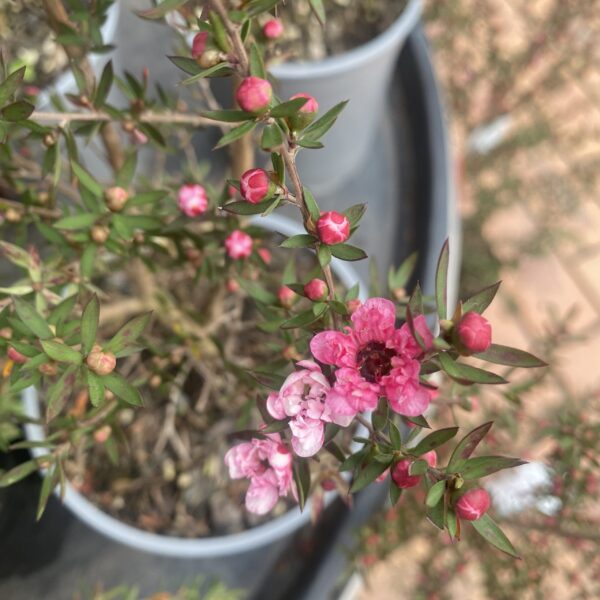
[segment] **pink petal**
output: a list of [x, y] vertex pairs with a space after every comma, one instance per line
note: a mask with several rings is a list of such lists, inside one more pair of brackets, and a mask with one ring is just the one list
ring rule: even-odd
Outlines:
[[246, 507], [249, 512], [260, 515], [264, 515], [274, 508], [277, 502], [279, 496], [276, 478], [274, 473], [269, 469], [263, 476], [253, 478], [246, 494], [245, 501]]
[[389, 300], [382, 298], [370, 298], [361, 306], [357, 309], [351, 317], [354, 328], [354, 334], [360, 345], [366, 344], [370, 341], [376, 341], [385, 342], [389, 340], [394, 333], [396, 317], [395, 305]]
[[336, 331], [329, 331], [319, 332], [312, 339], [310, 343], [310, 349], [313, 356], [322, 363], [342, 367], [351, 367], [355, 366], [357, 349], [352, 336]]
[[279, 420], [284, 419], [286, 416], [279, 394], [274, 392], [269, 394], [266, 402], [266, 406], [267, 410], [272, 417]]
[[321, 420], [300, 417], [292, 420], [289, 425], [293, 435], [292, 440], [292, 448], [297, 455], [303, 457], [308, 457], [312, 456], [318, 452], [322, 446], [324, 441], [324, 426]]

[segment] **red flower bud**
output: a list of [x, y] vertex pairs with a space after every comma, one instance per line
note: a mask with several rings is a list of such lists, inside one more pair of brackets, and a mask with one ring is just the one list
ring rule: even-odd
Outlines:
[[270, 83], [266, 80], [253, 76], [249, 76], [244, 79], [236, 91], [236, 98], [237, 102], [242, 109], [248, 112], [255, 113], [261, 113], [267, 110], [272, 98], [272, 88]]
[[9, 346], [7, 351], [7, 355], [9, 359], [10, 359], [15, 363], [19, 364], [23, 364], [28, 361], [27, 357], [22, 354], [15, 349], [11, 346]]
[[247, 234], [239, 230], [235, 230], [225, 239], [225, 248], [230, 258], [235, 259], [247, 258], [252, 253], [253, 242], [251, 237]]
[[314, 97], [306, 93], [298, 93], [291, 96], [290, 100], [301, 98], [306, 98], [307, 102], [298, 110], [303, 113], [317, 113], [319, 108], [318, 103]]
[[240, 290], [240, 286], [237, 280], [233, 279], [228, 279], [227, 283], [226, 284], [226, 289], [231, 293], [235, 293]]
[[114, 186], [106, 189], [104, 193], [104, 196], [107, 207], [113, 212], [118, 212], [122, 211], [129, 197], [128, 191], [123, 188], [118, 186]]
[[87, 366], [95, 373], [99, 375], [107, 375], [114, 371], [116, 364], [116, 356], [111, 352], [104, 352], [97, 344], [88, 355], [86, 361]]
[[350, 223], [346, 216], [334, 211], [331, 211], [322, 213], [316, 224], [319, 238], [322, 242], [328, 245], [334, 245], [344, 242], [348, 239], [350, 232]]
[[105, 443], [111, 435], [112, 431], [110, 425], [104, 425], [95, 431], [93, 435], [94, 439], [97, 443]]
[[[410, 475], [409, 472], [410, 466], [413, 461], [409, 459], [404, 459], [395, 464], [391, 472], [391, 477], [394, 483], [400, 488], [405, 489], [413, 487], [419, 484], [421, 480], [421, 475]], [[427, 461], [430, 467], [435, 467], [437, 463], [437, 454], [433, 450], [419, 457]]]
[[191, 53], [193, 58], [196, 59], [202, 55], [205, 50], [207, 42], [208, 36], [208, 32], [202, 31], [194, 36], [192, 44], [192, 49]]
[[189, 217], [195, 217], [200, 215], [205, 212], [208, 206], [208, 199], [205, 188], [201, 185], [197, 184], [187, 184], [180, 187], [178, 193], [178, 204], [181, 211]]
[[314, 119], [318, 111], [318, 104], [315, 98], [305, 93], [299, 93], [290, 97], [290, 101], [299, 98], [306, 98], [307, 102], [299, 109], [299, 112], [288, 119], [290, 125], [295, 131], [303, 128], [310, 124]]
[[456, 329], [456, 338], [459, 349], [466, 354], [471, 354], [483, 352], [489, 348], [492, 334], [491, 327], [488, 321], [478, 313], [470, 311], [463, 315]]
[[462, 496], [459, 499], [456, 504], [456, 514], [462, 519], [472, 521], [479, 519], [488, 511], [491, 503], [490, 497], [487, 491], [482, 488], [476, 488], [468, 491]]
[[272, 40], [279, 38], [283, 34], [284, 28], [282, 22], [278, 19], [273, 18], [266, 22], [263, 27], [263, 33], [266, 38]]
[[273, 190], [273, 185], [266, 171], [259, 168], [246, 171], [242, 176], [240, 182], [240, 191], [243, 198], [247, 201], [253, 204], [257, 204], [267, 198]]
[[290, 308], [295, 300], [296, 294], [292, 289], [285, 285], [280, 287], [277, 294], [280, 304], [286, 308]]
[[266, 248], [262, 247], [257, 250], [257, 252], [265, 264], [268, 265], [271, 263], [272, 257], [271, 252]]
[[304, 286], [304, 292], [307, 297], [311, 300], [316, 301], [324, 300], [327, 296], [328, 292], [328, 286], [322, 279], [314, 278]]

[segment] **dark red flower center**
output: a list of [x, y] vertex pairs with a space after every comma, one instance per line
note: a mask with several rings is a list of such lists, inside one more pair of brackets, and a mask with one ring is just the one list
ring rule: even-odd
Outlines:
[[383, 342], [371, 341], [359, 351], [357, 357], [358, 366], [361, 376], [367, 381], [371, 383], [377, 383], [383, 377], [390, 373], [392, 366], [391, 360], [397, 354], [394, 350], [386, 347]]

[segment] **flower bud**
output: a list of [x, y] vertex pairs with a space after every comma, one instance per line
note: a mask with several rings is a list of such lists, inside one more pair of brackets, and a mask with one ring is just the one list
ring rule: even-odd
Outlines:
[[150, 387], [157, 389], [162, 383], [162, 379], [160, 375], [156, 374], [155, 374], [150, 378], [149, 383]]
[[107, 375], [114, 371], [116, 364], [116, 356], [111, 352], [104, 352], [100, 346], [95, 345], [87, 356], [86, 361], [87, 366], [95, 373], [99, 375]]
[[201, 54], [197, 60], [198, 64], [203, 68], [209, 68], [214, 66], [221, 62], [224, 56], [220, 51], [214, 49], [210, 49], [205, 51]]
[[232, 293], [236, 293], [240, 289], [240, 285], [236, 279], [231, 278], [227, 280], [226, 287], [226, 288], [228, 292]]
[[305, 93], [300, 93], [290, 96], [290, 101], [299, 98], [306, 98], [307, 102], [300, 108], [298, 113], [289, 118], [288, 121], [292, 129], [297, 130], [302, 129], [310, 124], [314, 119], [318, 111], [318, 104], [315, 98]]
[[268, 173], [263, 169], [257, 168], [246, 171], [242, 176], [240, 180], [240, 191], [243, 198], [252, 204], [257, 204], [264, 200], [274, 192], [275, 185], [270, 179]]
[[178, 193], [178, 204], [181, 211], [189, 217], [195, 217], [200, 215], [205, 212], [208, 206], [208, 200], [205, 188], [201, 185], [197, 184], [187, 184], [180, 187]]
[[17, 223], [21, 221], [22, 217], [21, 213], [17, 210], [13, 208], [7, 208], [4, 215], [6, 220], [10, 223]]
[[460, 497], [456, 504], [456, 514], [462, 519], [472, 521], [479, 519], [488, 511], [491, 503], [490, 497], [487, 491], [482, 488], [476, 488], [468, 491]]
[[272, 88], [270, 83], [266, 80], [253, 76], [249, 76], [244, 79], [236, 91], [236, 100], [240, 107], [245, 111], [258, 114], [267, 111], [272, 98]]
[[336, 485], [335, 481], [331, 479], [326, 479], [321, 482], [321, 487], [326, 491], [330, 491], [335, 490], [337, 486]]
[[335, 211], [329, 211], [321, 214], [316, 225], [319, 238], [322, 242], [328, 245], [333, 245], [345, 242], [348, 238], [350, 233], [350, 224], [348, 218], [344, 215]]
[[455, 339], [457, 347], [460, 352], [468, 355], [483, 352], [488, 349], [491, 344], [491, 339], [492, 333], [490, 324], [484, 317], [475, 312], [471, 311], [463, 315], [455, 331]]
[[238, 259], [247, 258], [252, 253], [253, 242], [250, 236], [240, 230], [235, 230], [225, 239], [225, 246], [228, 256], [233, 259]]
[[57, 140], [54, 132], [49, 132], [44, 135], [43, 139], [43, 143], [46, 148], [49, 148], [55, 145]]
[[104, 425], [95, 431], [93, 435], [95, 441], [101, 444], [106, 442], [110, 436], [112, 432], [110, 425]]
[[230, 184], [227, 187], [227, 193], [229, 198], [235, 198], [237, 194], [238, 191], [235, 186], [234, 186]]
[[286, 308], [290, 308], [293, 304], [296, 297], [296, 293], [292, 289], [287, 286], [283, 285], [279, 289], [277, 293], [278, 299], [281, 305]]
[[46, 376], [55, 376], [58, 372], [58, 367], [56, 363], [52, 362], [48, 362], [43, 364], [38, 367], [39, 372]]
[[346, 307], [348, 311], [351, 315], [362, 305], [362, 302], [358, 299], [354, 299], [346, 301]]
[[132, 131], [131, 135], [131, 139], [134, 144], [143, 145], [147, 143], [148, 142], [148, 138], [146, 134], [139, 130], [139, 129], [136, 128]]
[[105, 226], [101, 225], [94, 225], [90, 231], [90, 235], [93, 241], [98, 244], [102, 244], [105, 243], [109, 236], [110, 232], [109, 228]]
[[192, 44], [191, 54], [194, 59], [198, 59], [204, 52], [206, 47], [208, 36], [208, 32], [204, 31], [201, 31], [194, 36]]
[[314, 278], [304, 286], [304, 292], [307, 297], [311, 300], [316, 301], [324, 300], [327, 296], [328, 292], [328, 286], [322, 279]]
[[109, 188], [105, 190], [104, 195], [105, 201], [108, 208], [113, 212], [118, 212], [122, 211], [126, 203], [129, 198], [128, 192], [123, 188], [118, 186], [114, 186]]
[[257, 250], [257, 252], [262, 260], [266, 265], [270, 265], [271, 261], [272, 261], [272, 257], [271, 252], [266, 248], [262, 247]]
[[278, 38], [283, 34], [284, 28], [283, 23], [279, 19], [273, 18], [265, 23], [262, 30], [265, 37], [270, 40], [274, 40]]
[[[410, 467], [413, 461], [410, 459], [403, 459], [394, 465], [391, 471], [391, 477], [396, 486], [403, 489], [411, 488], [419, 484], [421, 480], [421, 475], [410, 475], [409, 472]], [[433, 450], [424, 454], [419, 458], [426, 460], [430, 467], [435, 467], [437, 463], [437, 454]]]
[[9, 327], [2, 327], [4, 328], [0, 328], [0, 338], [7, 339], [7, 340], [12, 338], [12, 329]]
[[7, 355], [9, 359], [10, 359], [15, 363], [20, 364], [24, 364], [28, 360], [26, 356], [19, 352], [11, 346], [9, 346], [7, 351]]

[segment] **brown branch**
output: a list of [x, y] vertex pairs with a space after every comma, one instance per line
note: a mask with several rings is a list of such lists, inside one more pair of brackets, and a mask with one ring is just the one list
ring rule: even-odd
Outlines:
[[28, 212], [37, 214], [43, 217], [57, 219], [62, 216], [62, 212], [57, 209], [53, 209], [30, 205], [0, 197], [0, 208], [13, 208], [24, 213]]
[[239, 27], [230, 20], [228, 12], [223, 3], [222, 0], [210, 0], [210, 3], [223, 22], [223, 23], [234, 49], [234, 52], [239, 63], [240, 76], [244, 77], [249, 75], [249, 62], [247, 53], [240, 35]]

